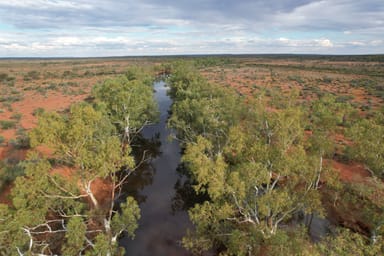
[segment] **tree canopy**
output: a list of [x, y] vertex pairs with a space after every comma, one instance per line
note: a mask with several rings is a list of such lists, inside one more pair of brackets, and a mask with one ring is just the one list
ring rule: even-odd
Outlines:
[[[70, 255], [122, 255], [122, 250], [118, 248], [117, 238], [124, 232], [133, 238], [140, 216], [140, 210], [136, 201], [131, 196], [116, 208], [115, 201], [120, 186], [135, 168], [135, 164], [129, 140], [125, 141], [121, 135], [121, 129], [129, 137], [147, 123], [155, 121], [157, 112], [149, 77], [138, 69], [132, 69], [124, 76], [108, 80], [94, 89], [95, 100], [93, 104], [83, 103], [74, 104], [66, 113], [46, 112], [39, 117], [38, 125], [29, 134], [32, 147], [43, 145], [54, 152], [49, 160], [36, 153], [31, 153], [23, 164], [25, 175], [17, 178], [12, 189], [12, 205], [0, 205], [0, 244], [7, 245], [13, 255], [49, 255], [53, 254]], [[107, 191], [98, 191], [97, 184], [106, 184]], [[123, 126], [129, 124], [129, 129]]]

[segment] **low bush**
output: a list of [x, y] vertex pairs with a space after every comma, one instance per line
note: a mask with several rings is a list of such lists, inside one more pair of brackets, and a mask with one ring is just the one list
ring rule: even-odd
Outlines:
[[1, 129], [5, 130], [13, 128], [15, 128], [16, 124], [16, 121], [10, 120], [0, 120], [0, 125]]
[[16, 120], [20, 120], [22, 116], [22, 114], [20, 113], [14, 113], [13, 115], [12, 113], [11, 119]]
[[16, 163], [15, 164], [13, 160], [5, 160], [0, 163], [0, 169], [2, 170], [0, 173], [0, 191], [8, 184], [12, 182], [19, 176], [23, 175], [24, 173], [24, 168], [21, 162], [16, 161]]
[[30, 71], [25, 75], [24, 76], [24, 81], [28, 81], [41, 79], [40, 78], [40, 73], [38, 71], [32, 70], [34, 71]]
[[33, 113], [32, 111], [33, 116], [38, 116], [44, 113], [45, 111], [45, 109], [40, 107], [35, 109], [34, 108]]

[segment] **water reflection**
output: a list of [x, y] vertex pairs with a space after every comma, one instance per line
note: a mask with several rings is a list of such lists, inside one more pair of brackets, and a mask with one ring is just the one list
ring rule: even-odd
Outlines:
[[127, 196], [134, 196], [139, 203], [141, 211], [141, 218], [139, 222], [139, 226], [134, 240], [124, 236], [119, 241], [120, 245], [124, 247], [127, 255], [190, 255], [181, 245], [181, 240], [187, 230], [191, 225], [186, 211], [173, 212], [173, 199], [178, 194], [173, 187], [180, 177], [176, 171], [181, 158], [179, 143], [176, 141], [169, 141], [168, 137], [172, 134], [172, 130], [167, 128], [168, 111], [173, 101], [169, 97], [164, 82], [156, 82], [154, 85], [156, 102], [158, 102], [160, 114], [160, 119], [158, 123], [145, 127], [142, 132], [135, 142], [133, 147], [136, 152], [136, 158], [139, 162], [144, 155], [150, 159], [143, 162], [137, 170], [128, 178], [127, 182], [124, 186], [124, 198]]
[[196, 185], [193, 181], [190, 173], [185, 164], [181, 163], [177, 166], [177, 170], [179, 177], [176, 182], [174, 186], [175, 191], [175, 195], [172, 199], [172, 209], [173, 213], [180, 211], [187, 211], [191, 208], [197, 203], [201, 204], [202, 203], [207, 200], [209, 200], [209, 196], [205, 193], [196, 194], [195, 190], [194, 190], [193, 186]]
[[[143, 188], [151, 184], [152, 184], [156, 169], [152, 165], [151, 161], [161, 155], [160, 146], [161, 148], [160, 134], [156, 133], [152, 138], [146, 138], [141, 135], [136, 136], [132, 144], [132, 148], [134, 153], [134, 157], [137, 165], [135, 170], [131, 173], [129, 177], [125, 182], [120, 193], [118, 202], [122, 200], [128, 196], [134, 197], [139, 204], [145, 202], [147, 196], [140, 193]], [[126, 170], [125, 172], [121, 175], [126, 175]]]

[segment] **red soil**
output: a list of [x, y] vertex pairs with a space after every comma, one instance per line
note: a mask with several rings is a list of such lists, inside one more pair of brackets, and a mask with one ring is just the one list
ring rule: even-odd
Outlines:
[[370, 177], [370, 174], [362, 164], [358, 163], [352, 163], [346, 164], [338, 162], [334, 160], [330, 161], [332, 167], [340, 174], [340, 177], [342, 181], [351, 182], [364, 182], [366, 177]]
[[[91, 186], [91, 190], [94, 194], [94, 195], [100, 206], [107, 206], [111, 201], [111, 196], [113, 188], [113, 185], [107, 180], [106, 180], [98, 178], [92, 182]], [[51, 170], [51, 174], [55, 174], [60, 175], [66, 179], [70, 180], [70, 179], [76, 175], [74, 175], [77, 171], [76, 169], [65, 166], [56, 166]], [[88, 197], [87, 200], [90, 204], [91, 202], [89, 198]], [[83, 194], [86, 191], [82, 191]], [[81, 186], [80, 184], [79, 182], [79, 186]]]
[[31, 96], [26, 95], [23, 101], [17, 102], [12, 105], [15, 112], [24, 114], [22, 119], [20, 123], [23, 128], [28, 129], [33, 128], [36, 124], [37, 118], [32, 114], [33, 110], [39, 108], [39, 107], [49, 111], [61, 111], [67, 109], [72, 103], [80, 101], [84, 99], [87, 95], [73, 96], [68, 96], [53, 94], [51, 94], [46, 97], [40, 94], [30, 95]]

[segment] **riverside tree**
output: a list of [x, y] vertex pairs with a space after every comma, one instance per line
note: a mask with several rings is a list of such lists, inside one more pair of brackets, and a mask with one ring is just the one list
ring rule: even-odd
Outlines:
[[130, 144], [134, 136], [139, 133], [144, 126], [156, 121], [158, 114], [157, 109], [157, 105], [153, 98], [153, 88], [152, 84], [153, 80], [149, 74], [140, 68], [132, 67], [126, 72], [126, 75], [112, 79], [108, 79], [101, 84], [94, 87], [92, 94], [95, 99], [94, 102], [98, 109], [105, 111], [111, 121], [116, 127], [124, 143]]
[[303, 147], [299, 142], [304, 130], [300, 120], [300, 110], [289, 109], [284, 112], [268, 114], [253, 125], [232, 127], [230, 131], [227, 143], [222, 152], [216, 153], [212, 151], [212, 144], [206, 139], [199, 137], [196, 143], [187, 146], [183, 159], [187, 164], [197, 182], [195, 188], [197, 192], [207, 192], [211, 200], [196, 206], [190, 212], [191, 221], [196, 224], [196, 233], [189, 236], [184, 240], [186, 246], [193, 249], [204, 250], [217, 246], [224, 246], [229, 254], [245, 255], [256, 254], [263, 244], [267, 244], [277, 235], [285, 233], [284, 224], [296, 213], [301, 211], [307, 213], [322, 212], [320, 197], [318, 190], [318, 178], [317, 159], [306, 153]]
[[[145, 87], [145, 89], [137, 88], [130, 90], [128, 78], [121, 77], [107, 82], [119, 87], [120, 82], [120, 93], [130, 97], [125, 100], [119, 97], [115, 105], [109, 104], [107, 97], [104, 103], [99, 97], [94, 105], [83, 103], [73, 105], [68, 112], [61, 114], [48, 112], [41, 115], [37, 127], [30, 132], [30, 140], [33, 147], [43, 145], [53, 152], [50, 160], [43, 158], [36, 153], [32, 153], [23, 164], [26, 175], [16, 179], [12, 193], [12, 205], [0, 205], [0, 244], [6, 245], [12, 255], [50, 255], [54, 254], [71, 255], [119, 255], [123, 253], [118, 247], [117, 239], [124, 231], [133, 238], [140, 215], [140, 210], [136, 201], [129, 197], [117, 207], [115, 201], [121, 186], [135, 168], [135, 162], [131, 154], [131, 145], [120, 136], [119, 130], [126, 121], [127, 114], [132, 125], [128, 132], [136, 131], [148, 122], [156, 113], [155, 109], [143, 109], [141, 105], [155, 106], [154, 99], [141, 92], [148, 92], [148, 82], [139, 82], [140, 75], [131, 87]], [[98, 184], [104, 184], [103, 191], [97, 188]], [[125, 110], [124, 114], [117, 114], [116, 110]], [[143, 96], [145, 100], [138, 100]]]
[[[194, 232], [190, 232], [183, 240], [184, 246], [197, 253], [212, 249], [231, 255], [255, 255], [263, 248], [269, 247], [271, 254], [276, 245], [286, 247], [286, 251], [298, 249], [297, 243], [289, 243], [287, 237], [293, 233], [283, 227], [298, 212], [310, 213], [316, 212], [321, 214], [322, 210], [319, 191], [319, 179], [318, 155], [309, 154], [305, 149], [304, 129], [307, 125], [304, 114], [300, 107], [293, 105], [288, 105], [277, 111], [266, 111], [264, 99], [249, 101], [247, 105], [231, 92], [210, 84], [197, 74], [190, 71], [185, 75], [176, 68], [170, 79], [171, 90], [174, 102], [170, 124], [178, 130], [178, 135], [186, 141], [183, 161], [189, 169], [195, 182], [195, 190], [199, 193], [206, 193], [210, 199], [201, 204], [197, 204], [189, 212], [190, 217], [196, 228]], [[300, 240], [299, 244], [308, 244], [308, 236], [293, 232], [296, 238]], [[189, 70], [183, 66], [180, 70]], [[227, 100], [233, 96], [232, 102]], [[227, 102], [235, 103], [235, 107]], [[215, 134], [216, 130], [223, 131]], [[306, 249], [302, 246], [301, 251]], [[277, 254], [282, 252], [277, 250]]]

